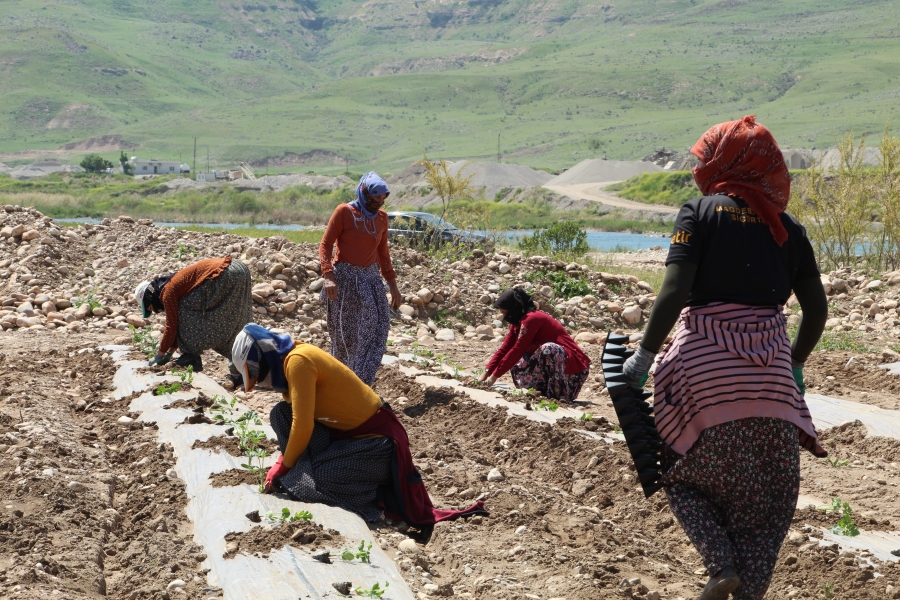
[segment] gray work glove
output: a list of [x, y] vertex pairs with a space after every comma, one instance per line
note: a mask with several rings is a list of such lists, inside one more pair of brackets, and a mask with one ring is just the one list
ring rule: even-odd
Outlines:
[[163, 355], [156, 355], [149, 361], [148, 366], [152, 367], [158, 365], [163, 365], [167, 363], [171, 360], [173, 352], [170, 352]]
[[656, 353], [651, 352], [639, 346], [635, 354], [626, 360], [623, 366], [623, 374], [626, 376], [628, 385], [635, 388], [641, 388], [645, 385], [648, 378], [649, 370], [656, 356]]

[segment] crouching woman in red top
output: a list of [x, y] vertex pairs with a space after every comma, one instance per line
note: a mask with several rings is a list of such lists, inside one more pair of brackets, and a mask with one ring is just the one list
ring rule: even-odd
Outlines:
[[569, 401], [575, 400], [589, 374], [590, 360], [560, 323], [551, 316], [538, 310], [528, 293], [519, 287], [503, 292], [493, 305], [501, 311], [504, 320], [510, 324], [510, 329], [503, 342], [488, 363], [481, 380], [492, 386], [500, 376], [509, 371], [517, 388], [535, 388], [548, 398]]

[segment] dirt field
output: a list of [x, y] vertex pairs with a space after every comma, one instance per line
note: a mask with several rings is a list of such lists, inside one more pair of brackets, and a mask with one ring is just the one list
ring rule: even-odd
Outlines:
[[[313, 248], [270, 240], [256, 243], [235, 236], [174, 233], [125, 222], [68, 240], [48, 232], [53, 223], [41, 221], [48, 243], [18, 252], [24, 240], [6, 235], [7, 276], [0, 281], [4, 329], [0, 336], [0, 598], [224, 598], [228, 592], [207, 585], [204, 553], [185, 514], [187, 499], [170, 447], [158, 444], [155, 427], [126, 419], [127, 401], [112, 398], [113, 361], [99, 346], [132, 341], [126, 324], [137, 321], [129, 291], [148, 263], [159, 272], [226, 249], [254, 264], [258, 321], [327, 348], [314, 288]], [[381, 369], [374, 387], [394, 408], [409, 431], [414, 458], [438, 507], [462, 507], [483, 498], [491, 516], [440, 524], [418, 553], [398, 549], [408, 530], [386, 520], [371, 526], [373, 539], [396, 560], [410, 588], [421, 596], [522, 600], [616, 598], [695, 599], [707, 578], [699, 557], [670, 513], [663, 493], [644, 499], [600, 377], [595, 369], [575, 406], [576, 414], [593, 414], [590, 422], [568, 418], [544, 425], [477, 402], [461, 391], [420, 384], [399, 370], [411, 366], [468, 384], [499, 344], [501, 331], [483, 297], [497, 292], [490, 287], [528, 280], [538, 294], [546, 282], [531, 275], [537, 271], [576, 272], [571, 266], [513, 256], [473, 257], [454, 265], [430, 263], [426, 257], [396, 251], [407, 309], [392, 323], [390, 354], [405, 359]], [[802, 454], [802, 499], [767, 598], [900, 598], [900, 573], [894, 562], [818, 540], [839, 517], [814, 509], [838, 497], [852, 505], [855, 521], [862, 533], [900, 531], [900, 440], [868, 436], [861, 422], [849, 422], [821, 433], [832, 463]], [[878, 367], [900, 359], [891, 346], [897, 343], [896, 282], [849, 272], [826, 275], [834, 312], [825, 347], [813, 354], [806, 369], [809, 391], [895, 411], [900, 378]], [[544, 297], [545, 306], [570, 323], [594, 363], [599, 365], [600, 339], [607, 326], [637, 338], [654, 296], [636, 278], [586, 271], [578, 265], [597, 301]], [[232, 545], [234, 552], [268, 552], [266, 546], [297, 542], [265, 535], [262, 529]], [[265, 417], [280, 397], [271, 393], [235, 394]], [[204, 372], [220, 380], [226, 372], [225, 359], [207, 352]], [[297, 538], [311, 551], [327, 540], [313, 524]], [[104, 311], [69, 319], [89, 292]], [[204, 444], [238, 455], [237, 443], [223, 433]], [[647, 271], [658, 258], [625, 255], [620, 263]], [[162, 259], [130, 253], [136, 235], [153, 235], [154, 242], [142, 250]], [[217, 487], [249, 482], [244, 473], [232, 472], [216, 476]], [[509, 393], [507, 399], [538, 410], [540, 399]], [[103, 258], [106, 251], [120, 251], [129, 265]], [[71, 266], [96, 265], [72, 278]], [[623, 314], [631, 306], [638, 321], [629, 325]], [[198, 248], [187, 261], [179, 247]], [[156, 317], [149, 324], [158, 335], [162, 321]], [[268, 257], [281, 252], [280, 269]], [[510, 279], [499, 267], [513, 265]]]

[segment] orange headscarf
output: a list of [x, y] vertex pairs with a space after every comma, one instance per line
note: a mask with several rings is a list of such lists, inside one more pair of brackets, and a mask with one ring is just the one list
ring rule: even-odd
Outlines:
[[689, 151], [702, 161], [692, 171], [697, 186], [704, 195], [712, 195], [721, 193], [741, 197], [769, 228], [779, 246], [787, 240], [788, 236], [779, 216], [786, 208], [789, 200], [791, 179], [782, 154], [771, 132], [764, 125], [756, 123], [754, 114], [737, 120], [719, 124], [709, 129]]

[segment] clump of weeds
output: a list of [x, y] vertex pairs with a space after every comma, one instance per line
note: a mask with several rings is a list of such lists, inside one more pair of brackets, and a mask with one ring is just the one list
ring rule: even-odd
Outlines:
[[265, 480], [266, 470], [264, 463], [268, 454], [263, 445], [267, 439], [265, 432], [253, 427], [261, 427], [263, 423], [255, 411], [249, 410], [238, 415], [236, 409], [237, 399], [232, 397], [230, 401], [220, 396], [213, 396], [213, 405], [210, 410], [213, 414], [216, 422], [233, 428], [234, 434], [238, 439], [240, 448], [244, 453], [247, 461], [240, 465], [256, 475], [259, 493], [263, 493], [265, 489]]

